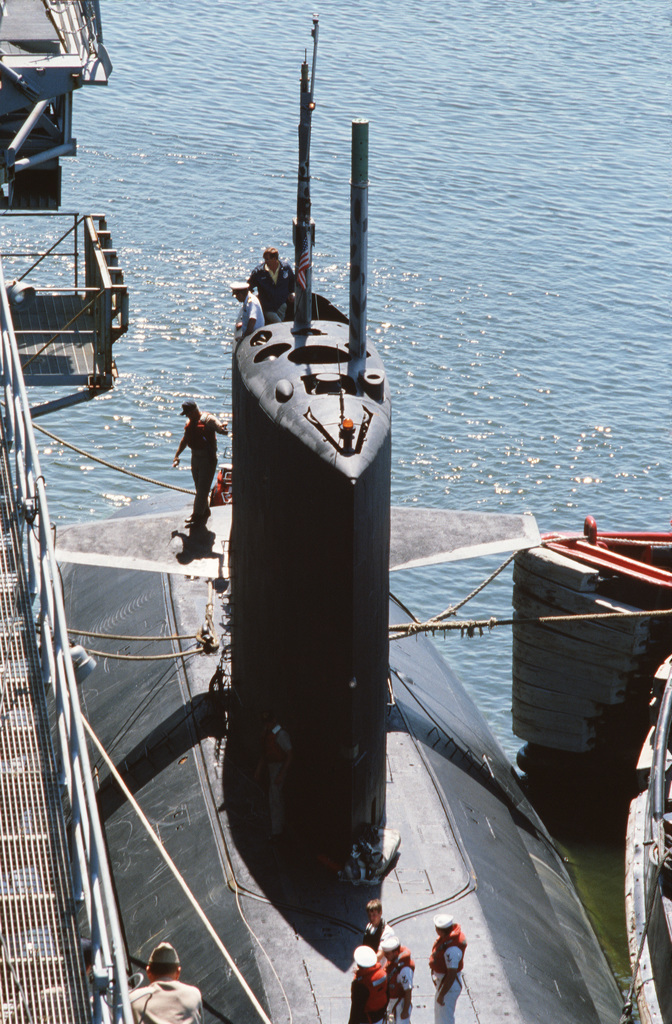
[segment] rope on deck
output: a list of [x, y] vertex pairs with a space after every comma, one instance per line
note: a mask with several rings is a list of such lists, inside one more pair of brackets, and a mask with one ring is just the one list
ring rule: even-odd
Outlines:
[[142, 661], [154, 661], [183, 658], [196, 654], [204, 653], [206, 646], [199, 646], [185, 651], [151, 655], [132, 655], [100, 651], [87, 647], [86, 649], [88, 653], [102, 658], [107, 658], [115, 660]]
[[82, 636], [91, 637], [97, 639], [103, 639], [129, 641], [155, 641], [157, 642], [171, 640], [193, 640], [198, 638], [198, 634], [189, 634], [185, 635], [173, 634], [162, 636], [152, 636], [112, 634], [90, 631], [84, 631], [80, 629], [68, 627], [68, 634], [75, 636]]
[[55, 442], [73, 450], [78, 454], [90, 459], [116, 471], [153, 485], [173, 490], [194, 496], [195, 491], [175, 485], [153, 479], [112, 463], [106, 460], [92, 454], [59, 437], [43, 427], [34, 422], [33, 427], [49, 437]]
[[490, 632], [497, 626], [532, 625], [633, 618], [668, 617], [672, 615], [672, 609], [602, 612], [554, 615], [525, 618], [520, 617], [501, 619], [493, 617], [481, 620], [456, 620], [449, 623], [445, 621], [477, 595], [503, 571], [515, 557], [518, 552], [513, 552], [498, 568], [462, 600], [423, 622], [414, 617], [412, 622], [389, 625], [389, 636], [391, 640], [405, 638], [423, 633], [433, 634], [440, 632], [460, 630], [462, 636], [474, 637], [478, 633], [481, 637], [486, 629]]
[[163, 860], [173, 875], [215, 944], [239, 982], [260, 1019], [266, 1024], [272, 1023], [226, 947], [172, 859], [166, 850], [156, 832], [122, 778], [112, 760], [86, 718], [82, 718], [83, 724], [90, 738], [118, 786], [142, 823], [148, 836], [154, 844]]
[[414, 622], [391, 625], [389, 629], [390, 639], [398, 639], [423, 633], [434, 633], [443, 631], [460, 630], [462, 634], [471, 637], [475, 636], [477, 631], [482, 636], [485, 629], [491, 631], [497, 626], [563, 623], [564, 622], [599, 621], [612, 619], [643, 618], [653, 617], [660, 618], [672, 616], [672, 609], [657, 609], [653, 610], [573, 614], [524, 618], [515, 618], [499, 619], [495, 617], [482, 620], [465, 620], [448, 623], [438, 622], [434, 619], [423, 622]]

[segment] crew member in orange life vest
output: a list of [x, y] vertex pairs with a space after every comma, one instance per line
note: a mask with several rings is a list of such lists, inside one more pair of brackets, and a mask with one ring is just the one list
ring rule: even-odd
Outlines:
[[261, 780], [265, 765], [268, 771], [269, 787], [268, 793], [271, 822], [271, 841], [277, 840], [282, 834], [284, 826], [284, 804], [282, 790], [293, 756], [292, 744], [288, 734], [278, 722], [274, 712], [269, 710], [261, 714], [264, 724], [261, 755], [254, 777], [257, 782]]
[[415, 965], [410, 952], [407, 948], [401, 946], [400, 941], [394, 933], [382, 939], [381, 948], [385, 956], [385, 967], [387, 975], [388, 995], [388, 1021], [396, 1024], [400, 1021], [410, 1021], [412, 1006], [412, 993]]
[[219, 421], [213, 414], [205, 412], [201, 413], [195, 400], [185, 400], [182, 405], [182, 415], [187, 416], [184, 434], [178, 446], [173, 462], [173, 468], [178, 466], [181, 453], [188, 445], [191, 450], [191, 470], [196, 491], [191, 519], [186, 520], [186, 526], [204, 526], [210, 515], [209, 498], [212, 482], [217, 465], [217, 449], [216, 434], [228, 434], [228, 423]]
[[354, 955], [356, 970], [351, 987], [351, 1009], [348, 1024], [374, 1024], [385, 1019], [387, 1004], [387, 975], [384, 967], [378, 962], [377, 955], [370, 946], [360, 946], [355, 949]]
[[449, 914], [438, 914], [433, 920], [437, 935], [430, 958], [429, 963], [435, 988], [435, 1024], [454, 1024], [456, 1002], [462, 989], [462, 968], [467, 941], [459, 926]]

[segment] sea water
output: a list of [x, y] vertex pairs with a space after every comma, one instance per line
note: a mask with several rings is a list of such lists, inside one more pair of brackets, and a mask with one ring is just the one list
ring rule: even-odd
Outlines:
[[[670, 173], [669, 92], [670, 5], [623, 0], [409, 0], [325, 0], [318, 6], [320, 35], [311, 157], [311, 184], [316, 233], [314, 288], [348, 309], [350, 126], [355, 117], [370, 120], [368, 339], [383, 355], [393, 394], [393, 501], [439, 508], [534, 514], [541, 529], [581, 530], [587, 513], [602, 527], [665, 530], [670, 521], [669, 302]], [[180, 403], [189, 396], [216, 414], [229, 411], [232, 326], [239, 307], [228, 291], [231, 280], [246, 277], [271, 242], [292, 261], [291, 222], [295, 214], [300, 62], [312, 58], [312, 8], [292, 0], [276, 3], [184, 0], [179, 4], [101, 2], [105, 40], [115, 68], [107, 88], [86, 88], [74, 98], [78, 158], [63, 161], [63, 209], [106, 214], [130, 293], [131, 327], [115, 348], [119, 378], [112, 393], [38, 421], [64, 440], [149, 478], [190, 486], [188, 462], [176, 471], [170, 465], [183, 427]], [[37, 435], [55, 526], [136, 507], [161, 491]], [[511, 732], [511, 635], [507, 626], [470, 639], [455, 632], [439, 642], [513, 761], [521, 741]], [[622, 840], [570, 851], [604, 943], [625, 984], [627, 972], [622, 891]], [[462, 599], [501, 564], [500, 556], [395, 574], [393, 590], [422, 618]], [[467, 619], [511, 616], [511, 566], [460, 612]], [[56, 395], [41, 389], [30, 393], [36, 404]]]

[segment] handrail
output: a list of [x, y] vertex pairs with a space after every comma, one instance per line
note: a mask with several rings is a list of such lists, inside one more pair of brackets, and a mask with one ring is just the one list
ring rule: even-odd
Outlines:
[[672, 662], [669, 663], [667, 680], [663, 695], [654, 733], [653, 746], [653, 754], [651, 778], [651, 795], [652, 799], [651, 814], [653, 821], [661, 821], [665, 812], [666, 788], [666, 782], [665, 777], [669, 737], [672, 726]]
[[60, 0], [43, 0], [46, 13], [58, 33], [61, 44], [66, 52], [76, 52], [85, 65], [89, 56], [97, 54], [99, 45], [102, 41], [102, 36], [99, 6], [97, 0], [80, 0], [74, 3], [70, 0], [64, 3]]
[[[656, 853], [655, 862], [660, 864], [665, 854], [665, 837], [663, 819], [666, 806], [666, 774], [670, 736], [672, 728], [672, 660], [668, 667], [668, 677], [662, 698], [654, 732], [652, 762], [646, 808], [646, 826], [647, 836], [654, 844]], [[647, 877], [647, 892], [651, 878]]]
[[125, 951], [94, 789], [67, 629], [62, 591], [52, 535], [44, 479], [41, 473], [27, 395], [7, 297], [3, 269], [0, 261], [0, 369], [5, 398], [5, 426], [8, 443], [13, 449], [16, 473], [14, 483], [17, 508], [20, 514], [20, 531], [24, 533], [26, 523], [33, 524], [24, 537], [30, 592], [39, 595], [40, 652], [43, 684], [53, 686], [57, 710], [57, 726], [64, 777], [72, 812], [73, 850], [71, 866], [76, 897], [82, 895], [91, 933], [94, 977], [92, 1011], [94, 1024], [132, 1024]]
[[[62, 333], [70, 329], [76, 317], [86, 313], [93, 323], [93, 336], [94, 340], [92, 372], [89, 377], [89, 387], [110, 386], [113, 380], [114, 365], [113, 344], [128, 328], [128, 292], [123, 280], [123, 269], [118, 266], [116, 250], [110, 247], [111, 241], [105, 217], [100, 215], [69, 213], [72, 222], [64, 232], [59, 229], [58, 238], [37, 254], [6, 252], [7, 261], [11, 258], [13, 267], [20, 256], [32, 259], [27, 268], [22, 262], [14, 272], [7, 270], [19, 283], [29, 278], [35, 284], [35, 291], [47, 295], [76, 291], [83, 299], [93, 296], [92, 300], [70, 320], [54, 331], [47, 344], [35, 352], [23, 363], [24, 377], [28, 365], [38, 358], [44, 349], [61, 338]], [[30, 275], [40, 267], [47, 268], [53, 258], [67, 256], [72, 262], [73, 282], [72, 286], [41, 284]], [[59, 252], [59, 246], [72, 238], [73, 251]], [[31, 212], [20, 214], [23, 220], [36, 215]]]

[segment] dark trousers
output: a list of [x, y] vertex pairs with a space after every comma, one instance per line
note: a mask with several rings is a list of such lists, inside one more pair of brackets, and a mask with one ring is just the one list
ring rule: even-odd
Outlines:
[[209, 496], [217, 464], [217, 457], [207, 451], [192, 450], [191, 457], [191, 469], [196, 491], [193, 506], [193, 518], [205, 522], [209, 515]]

